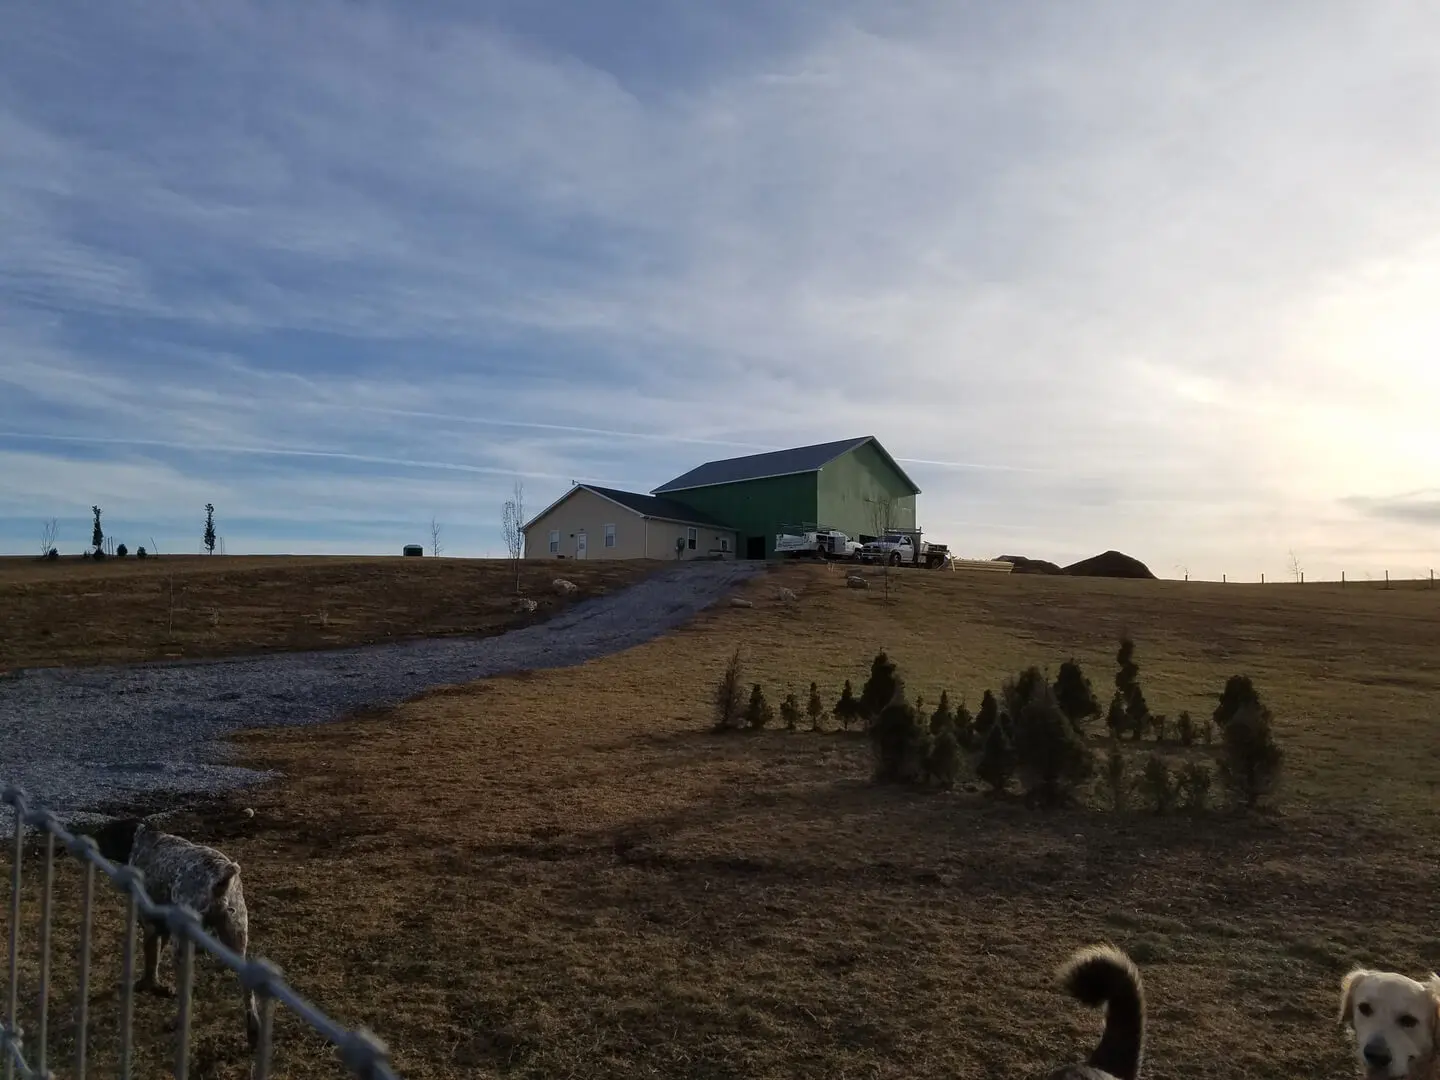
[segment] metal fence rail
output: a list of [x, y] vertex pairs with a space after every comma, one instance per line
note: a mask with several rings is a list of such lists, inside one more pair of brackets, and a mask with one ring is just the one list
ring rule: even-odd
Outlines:
[[[0, 802], [15, 808], [9, 922], [8, 988], [0, 1034], [0, 1075], [6, 1080], [52, 1080], [47, 1061], [53, 877], [57, 841], [84, 865], [75, 1013], [74, 1077], [81, 1080], [86, 1076], [92, 917], [97, 868], [127, 897], [120, 993], [120, 1078], [132, 1076], [136, 925], [141, 915], [165, 922], [175, 942], [177, 1021], [173, 1077], [184, 1080], [189, 1072], [194, 952], [197, 945], [235, 973], [243, 987], [257, 994], [260, 1019], [259, 1038], [254, 1049], [253, 1078], [270, 1080], [272, 1063], [274, 1009], [280, 1002], [339, 1050], [340, 1059], [353, 1075], [368, 1080], [400, 1080], [389, 1064], [386, 1045], [364, 1027], [351, 1030], [337, 1023], [289, 986], [276, 966], [262, 958], [245, 959], [205, 932], [196, 913], [185, 906], [154, 904], [144, 889], [143, 875], [133, 867], [115, 865], [100, 856], [93, 838], [69, 833], [49, 810], [30, 807], [22, 789], [6, 784]], [[33, 1041], [20, 1027], [20, 927], [24, 829], [27, 825], [40, 831], [44, 850], [40, 906], [38, 1012]]]

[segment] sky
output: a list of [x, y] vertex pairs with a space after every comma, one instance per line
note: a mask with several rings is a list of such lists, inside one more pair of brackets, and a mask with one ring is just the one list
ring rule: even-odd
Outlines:
[[502, 555], [502, 504], [519, 481], [532, 514], [580, 480], [646, 491], [708, 459], [867, 434], [876, 436], [917, 481], [920, 526], [967, 557], [1019, 553], [1064, 563], [1117, 547], [1166, 576], [1284, 579], [1296, 561], [1310, 577], [1421, 576], [1440, 560], [1440, 6], [1426, 0], [1026, 0], [731, 0], [199, 1], [7, 4], [0, 42], [0, 552], [38, 553], [42, 521], [59, 518], [61, 551], [80, 551], [96, 503], [111, 536], [170, 552], [197, 551], [208, 501], [227, 552], [389, 553], [428, 539], [434, 517], [447, 555]]

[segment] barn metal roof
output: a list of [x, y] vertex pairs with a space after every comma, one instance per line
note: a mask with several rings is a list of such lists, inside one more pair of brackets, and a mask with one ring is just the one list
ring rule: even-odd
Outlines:
[[653, 490], [654, 495], [739, 482], [816, 472], [839, 457], [868, 443], [873, 443], [876, 449], [917, 495], [920, 491], [873, 435], [854, 438], [759, 454], [707, 462]]
[[619, 504], [643, 516], [685, 524], [702, 525], [732, 531], [729, 526], [701, 512], [674, 500], [648, 495], [589, 485], [582, 485], [594, 493]]
[[577, 483], [529, 521], [520, 529], [523, 534], [578, 490], [585, 490], [610, 501], [643, 517], [689, 525], [705, 526], [734, 532], [731, 527], [703, 513], [674, 500], [583, 483]]

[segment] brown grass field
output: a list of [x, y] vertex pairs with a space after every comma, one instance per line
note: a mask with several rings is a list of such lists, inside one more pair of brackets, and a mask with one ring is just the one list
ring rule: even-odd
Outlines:
[[[1149, 997], [1148, 1078], [1356, 1076], [1336, 1014], [1338, 979], [1354, 961], [1420, 974], [1440, 964], [1435, 704], [1440, 686], [1440, 591], [1311, 585], [1229, 586], [911, 571], [899, 573], [892, 603], [814, 567], [787, 567], [747, 585], [754, 609], [718, 607], [676, 634], [593, 664], [442, 689], [396, 709], [326, 726], [248, 734], [237, 740], [249, 763], [284, 771], [283, 781], [185, 814], [178, 827], [223, 847], [243, 864], [256, 950], [280, 964], [297, 987], [346, 1024], [368, 1023], [388, 1040], [402, 1076], [812, 1078], [1025, 1076], [1090, 1051], [1102, 1022], [1054, 989], [1052, 970], [1075, 947], [1105, 939], [1127, 948], [1143, 968]], [[858, 690], [878, 647], [897, 659], [912, 693], [979, 696], [1024, 665], [1078, 658], [1107, 699], [1117, 639], [1131, 631], [1151, 708], [1208, 715], [1228, 674], [1249, 672], [1275, 714], [1289, 775], [1279, 811], [1247, 818], [1220, 811], [1201, 818], [1089, 809], [1045, 813], [966, 790], [927, 793], [874, 787], [864, 741], [835, 731], [710, 734], [709, 693], [735, 647], [774, 699], [818, 680], [828, 702], [848, 676]], [[245, 1076], [243, 1030], [232, 984], [203, 961], [193, 1077]], [[304, 1080], [343, 1075], [330, 1052], [289, 1017], [280, 1025], [279, 1075]], [[161, 1073], [172, 1005], [144, 1000], [137, 1017], [146, 1034], [139, 1076]], [[119, 972], [114, 899], [97, 946], [97, 979]], [[101, 1059], [114, 1052], [113, 994], [96, 998]], [[62, 918], [73, 919], [76, 875], [67, 863], [57, 877]], [[68, 1012], [56, 1009], [53, 1046], [66, 1048]], [[782, 582], [801, 594], [793, 609], [772, 599]], [[66, 978], [73, 934], [57, 937]]]
[[[510, 602], [514, 591], [512, 563], [490, 560], [383, 557], [168, 556], [161, 558], [88, 561], [72, 557], [53, 563], [25, 557], [0, 558], [0, 670], [36, 666], [118, 663], [359, 645], [423, 636], [496, 634], [521, 621]], [[572, 600], [622, 586], [663, 563], [567, 563], [560, 572], [581, 587]], [[523, 619], [545, 618], [565, 605], [549, 586], [558, 569], [549, 563], [522, 565], [521, 587], [541, 604], [540, 611]]]

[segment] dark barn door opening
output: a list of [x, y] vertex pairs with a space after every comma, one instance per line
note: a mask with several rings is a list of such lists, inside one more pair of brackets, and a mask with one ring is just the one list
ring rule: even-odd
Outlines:
[[762, 536], [755, 537], [746, 537], [746, 558], [754, 560], [763, 560], [765, 557], [765, 538]]

